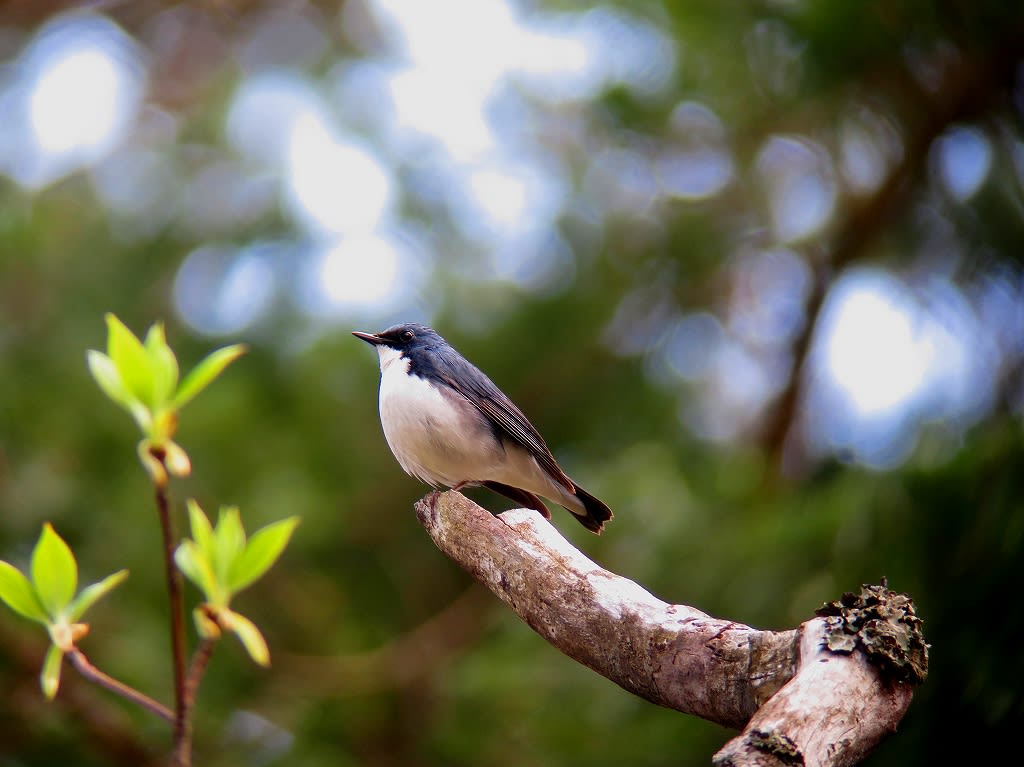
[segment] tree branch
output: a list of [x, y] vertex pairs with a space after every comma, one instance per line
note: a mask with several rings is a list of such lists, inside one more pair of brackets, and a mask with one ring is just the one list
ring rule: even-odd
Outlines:
[[74, 647], [67, 652], [66, 656], [79, 673], [88, 680], [138, 705], [170, 723], [174, 723], [174, 713], [169, 709], [153, 699], [137, 690], [111, 677], [93, 665], [80, 649]]
[[184, 724], [178, 740], [175, 744], [175, 757], [182, 767], [186, 767], [190, 764], [193, 733], [194, 712], [199, 685], [205, 672], [218, 640], [210, 637], [203, 637], [194, 651], [185, 682], [183, 692], [183, 710], [179, 718]]
[[[635, 583], [599, 567], [570, 544], [538, 513], [520, 508], [495, 516], [459, 493], [432, 493], [415, 504], [418, 518], [440, 550], [484, 584], [555, 648], [646, 700], [744, 731], [717, 754], [715, 764], [736, 766], [758, 764], [854, 765], [900, 721], [911, 699], [914, 683], [882, 672], [859, 647], [858, 618], [820, 617], [784, 632], [761, 631], [739, 623], [713, 618], [695, 608], [662, 602]], [[920, 629], [911, 607], [905, 627]]]
[[164, 567], [169, 604], [174, 697], [173, 744], [175, 767], [189, 767], [191, 760], [190, 724], [187, 719], [189, 713], [186, 700], [186, 672], [185, 663], [186, 645], [184, 615], [184, 602], [182, 576], [174, 560], [174, 554], [177, 544], [173, 531], [167, 487], [167, 471], [164, 451], [150, 449], [150, 454], [158, 463], [163, 472], [162, 479], [154, 474], [154, 494], [161, 531]]

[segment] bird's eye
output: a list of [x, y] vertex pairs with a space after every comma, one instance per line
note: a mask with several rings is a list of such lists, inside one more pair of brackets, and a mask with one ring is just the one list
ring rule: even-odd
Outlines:
[[410, 330], [404, 330], [401, 335], [401, 339], [406, 342], [412, 341], [415, 336], [414, 332]]

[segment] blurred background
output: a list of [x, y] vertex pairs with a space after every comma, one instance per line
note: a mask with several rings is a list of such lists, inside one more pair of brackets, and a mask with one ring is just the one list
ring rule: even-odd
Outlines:
[[[187, 409], [177, 438], [192, 456], [194, 476], [171, 486], [175, 503], [239, 504], [249, 530], [294, 513], [304, 519], [281, 563], [235, 606], [265, 630], [274, 667], [258, 670], [231, 639], [219, 646], [199, 697], [196, 763], [207, 765], [703, 765], [732, 732], [643, 702], [558, 654], [434, 549], [411, 510], [426, 488], [404, 476], [386, 448], [376, 415], [377, 355], [348, 334], [411, 319], [430, 323], [487, 372], [530, 414], [566, 470], [617, 512], [600, 540], [556, 510], [555, 524], [593, 559], [667, 599], [762, 628], [792, 628], [839, 593], [882, 578], [915, 598], [932, 648], [932, 670], [899, 729], [867, 764], [922, 765], [968, 753], [973, 764], [1002, 751], [1024, 721], [1021, 591], [1024, 581], [1024, 6], [1015, 0], [568, 2], [509, 0], [212, 1], [207, 3], [0, 1], [0, 558], [24, 565], [45, 520], [74, 546], [86, 581], [128, 566], [132, 577], [92, 613], [93, 632], [82, 646], [98, 666], [167, 702], [171, 692], [155, 505], [134, 451], [137, 431], [88, 378], [84, 350], [105, 344], [104, 312], [113, 311], [138, 333], [162, 318], [184, 368], [214, 348], [242, 340], [252, 351]], [[38, 629], [5, 609], [0, 629], [0, 765], [158, 765], [170, 739], [163, 725], [67, 672], [57, 702], [45, 704], [36, 679], [46, 644]]]

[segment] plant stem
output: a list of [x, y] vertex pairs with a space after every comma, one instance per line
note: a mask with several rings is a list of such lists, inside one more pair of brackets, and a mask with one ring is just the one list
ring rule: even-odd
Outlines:
[[126, 699], [131, 701], [169, 722], [174, 722], [175, 714], [170, 709], [135, 689], [111, 677], [94, 666], [79, 648], [72, 648], [66, 654], [72, 664], [81, 675], [87, 679]]
[[185, 709], [184, 717], [185, 727], [181, 740], [191, 749], [192, 733], [192, 717], [199, 685], [217, 642], [216, 638], [202, 637], [193, 655], [186, 680], [184, 693]]
[[[176, 543], [173, 533], [166, 484], [166, 480], [155, 482], [155, 498], [162, 532], [164, 560], [170, 607], [171, 642], [174, 680], [173, 759], [174, 767], [189, 767], [191, 763], [191, 745], [190, 728], [187, 721], [188, 709], [186, 702], [184, 605], [182, 576], [174, 561]], [[162, 451], [153, 450], [152, 454], [163, 466], [164, 458]]]

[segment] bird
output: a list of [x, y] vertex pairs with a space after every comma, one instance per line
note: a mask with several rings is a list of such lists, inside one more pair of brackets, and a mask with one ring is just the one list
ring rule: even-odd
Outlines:
[[435, 488], [447, 487], [458, 491], [465, 487], [483, 486], [549, 518], [550, 512], [540, 497], [554, 501], [569, 511], [588, 530], [599, 535], [613, 514], [607, 505], [580, 487], [560, 467], [540, 433], [505, 393], [433, 329], [418, 323], [402, 323], [377, 333], [355, 331], [351, 334], [377, 348], [380, 368], [379, 414], [386, 441], [404, 472]]

